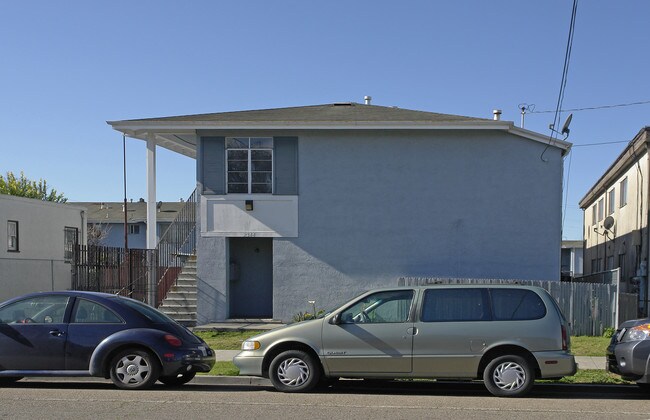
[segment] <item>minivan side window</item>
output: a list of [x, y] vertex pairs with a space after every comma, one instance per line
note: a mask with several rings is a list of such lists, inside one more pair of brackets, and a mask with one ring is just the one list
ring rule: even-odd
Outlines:
[[444, 289], [429, 289], [425, 291], [421, 319], [424, 322], [442, 322], [465, 321], [478, 321], [489, 320], [491, 319], [487, 295], [484, 289], [477, 288], [473, 289], [461, 288], [454, 288]]
[[494, 320], [533, 320], [543, 318], [546, 314], [546, 309], [545, 305], [539, 296], [534, 291], [523, 289], [497, 289], [495, 288], [490, 290]]
[[375, 293], [365, 297], [354, 304], [341, 313], [341, 323], [397, 323], [406, 322], [409, 318], [409, 314], [414, 294], [413, 290], [396, 290]]

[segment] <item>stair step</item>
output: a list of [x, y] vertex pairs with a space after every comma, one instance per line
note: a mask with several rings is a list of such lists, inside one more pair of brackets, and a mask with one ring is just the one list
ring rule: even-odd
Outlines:
[[186, 319], [196, 319], [196, 312], [162, 312], [169, 316], [175, 319], [179, 318]]
[[197, 295], [196, 290], [175, 289], [170, 291], [168, 294], [168, 298], [175, 299], [187, 300], [188, 299], [196, 299]]
[[179, 278], [176, 283], [176, 285], [191, 285], [196, 286], [197, 282], [197, 279], [195, 278]]

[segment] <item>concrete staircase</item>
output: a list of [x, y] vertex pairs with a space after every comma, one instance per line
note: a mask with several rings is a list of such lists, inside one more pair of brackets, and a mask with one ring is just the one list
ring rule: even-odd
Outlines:
[[176, 285], [172, 286], [170, 290], [158, 309], [180, 323], [187, 326], [196, 326], [197, 304], [197, 288], [196, 265], [196, 257], [193, 256], [188, 258], [177, 280]]

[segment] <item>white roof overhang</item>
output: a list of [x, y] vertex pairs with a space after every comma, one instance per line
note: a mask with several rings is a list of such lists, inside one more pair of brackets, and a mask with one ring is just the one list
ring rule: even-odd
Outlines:
[[227, 122], [169, 121], [126, 120], [128, 121], [107, 121], [112, 128], [131, 138], [147, 140], [152, 133], [157, 145], [192, 158], [196, 158], [197, 141], [196, 136], [197, 132], [207, 130], [278, 130], [286, 131], [295, 130], [493, 130], [504, 131], [520, 137], [560, 148], [564, 156], [570, 149], [571, 143], [562, 140], [554, 139], [538, 133], [517, 127], [510, 121], [474, 121], [448, 124], [417, 121], [355, 122], [318, 122], [248, 121]]

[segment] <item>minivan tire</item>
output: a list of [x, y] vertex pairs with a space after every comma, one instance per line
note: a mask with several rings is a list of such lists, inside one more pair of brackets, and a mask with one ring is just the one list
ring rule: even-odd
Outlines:
[[523, 357], [515, 355], [504, 355], [494, 359], [489, 363], [484, 371], [483, 376], [484, 382], [486, 387], [491, 394], [501, 397], [520, 397], [529, 393], [534, 383], [534, 371], [531, 367], [530, 363]]
[[289, 350], [279, 354], [272, 360], [269, 370], [269, 377], [274, 387], [278, 390], [284, 392], [307, 392], [313, 389], [319, 382], [321, 374], [318, 362], [309, 354], [303, 351], [297, 350]]

